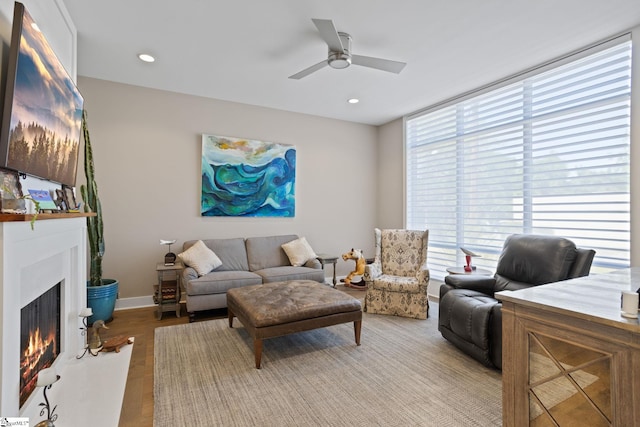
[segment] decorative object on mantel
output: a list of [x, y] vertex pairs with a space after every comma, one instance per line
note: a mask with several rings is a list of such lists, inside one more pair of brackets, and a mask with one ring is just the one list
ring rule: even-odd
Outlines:
[[47, 190], [29, 189], [28, 191], [29, 195], [33, 201], [37, 201], [39, 203], [39, 207], [38, 211], [58, 211], [58, 208], [55, 203], [49, 191]]
[[83, 358], [87, 354], [94, 356], [98, 356], [99, 350], [97, 352], [93, 352], [89, 345], [88, 327], [88, 318], [93, 315], [92, 309], [88, 307], [83, 309], [82, 309], [78, 316], [82, 318], [83, 327], [79, 329], [82, 331], [81, 335], [85, 337], [85, 345], [83, 353], [81, 355], [77, 355], [76, 358], [79, 359]]
[[133, 344], [134, 340], [134, 337], [128, 337], [123, 335], [119, 335], [114, 337], [109, 338], [103, 342], [103, 345], [100, 351], [103, 352], [109, 352], [114, 351], [119, 354], [120, 348], [128, 344]]
[[168, 245], [169, 247], [168, 252], [164, 257], [164, 265], [167, 266], [171, 266], [175, 265], [176, 258], [175, 254], [171, 252], [171, 244], [175, 244], [176, 240], [175, 239], [171, 240], [165, 240], [161, 239], [160, 241], [160, 245]]
[[87, 216], [87, 227], [90, 255], [90, 275], [87, 285], [87, 306], [93, 309], [93, 315], [88, 319], [89, 326], [98, 320], [109, 322], [112, 318], [118, 293], [119, 282], [115, 279], [102, 279], [102, 261], [105, 250], [102, 211], [97, 186], [95, 179], [93, 155], [87, 123], [87, 113], [83, 109], [82, 120], [82, 127], [84, 139], [84, 166], [86, 178], [86, 185], [81, 185], [81, 195], [84, 202], [84, 211], [95, 213], [95, 216]]
[[98, 320], [93, 323], [91, 336], [88, 343], [88, 348], [99, 351], [102, 350], [103, 342], [100, 336], [100, 329], [109, 329], [105, 324], [104, 320]]
[[46, 410], [47, 415], [47, 419], [38, 423], [35, 427], [55, 427], [54, 424], [58, 417], [55, 413], [57, 406], [51, 408], [46, 391], [51, 388], [53, 384], [59, 380], [60, 376], [56, 374], [55, 370], [52, 368], [46, 368], [39, 371], [36, 386], [39, 387], [43, 387], [43, 394], [45, 402], [39, 405], [43, 407], [40, 412], [40, 416], [43, 416]]
[[289, 217], [295, 217], [295, 189], [296, 151], [294, 146], [282, 144], [230, 137], [202, 134], [202, 171], [201, 216]]

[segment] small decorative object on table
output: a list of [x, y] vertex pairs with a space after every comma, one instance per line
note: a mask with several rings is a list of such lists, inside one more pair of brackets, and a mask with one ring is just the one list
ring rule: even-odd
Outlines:
[[466, 264], [464, 268], [465, 272], [471, 272], [471, 271], [476, 269], [476, 267], [471, 264], [471, 258], [474, 257], [480, 257], [481, 255], [476, 254], [469, 250], [462, 247], [461, 246], [461, 251], [465, 254], [466, 262]]
[[161, 238], [160, 243], [162, 245], [168, 245], [169, 247], [169, 251], [166, 255], [165, 253], [164, 264], [166, 266], [172, 266], [174, 265], [176, 260], [176, 256], [175, 254], [171, 252], [171, 245], [175, 243], [176, 241], [175, 239], [171, 240], [162, 240]]
[[35, 427], [55, 427], [53, 422], [57, 420], [57, 415], [55, 412], [57, 405], [51, 408], [46, 391], [51, 388], [53, 384], [59, 380], [60, 376], [56, 374], [55, 370], [52, 368], [46, 368], [39, 371], [36, 386], [39, 387], [43, 387], [43, 393], [45, 402], [38, 405], [43, 407], [40, 412], [40, 416], [43, 416], [46, 409], [47, 419], [38, 423]]
[[342, 259], [346, 261], [350, 259], [355, 261], [355, 270], [351, 271], [346, 278], [340, 280], [348, 287], [352, 287], [358, 289], [366, 289], [366, 285], [361, 284], [363, 281], [356, 283], [351, 283], [354, 276], [358, 275], [362, 276], [365, 272], [366, 260], [361, 249], [356, 250], [352, 248], [351, 251], [346, 253], [342, 255]]

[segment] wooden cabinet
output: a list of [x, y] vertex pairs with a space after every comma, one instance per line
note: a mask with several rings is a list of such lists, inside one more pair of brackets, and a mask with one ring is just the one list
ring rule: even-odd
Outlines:
[[628, 319], [621, 316], [620, 304], [622, 290], [636, 290], [640, 284], [640, 269], [633, 268], [511, 292], [506, 291], [496, 294], [503, 304], [503, 426], [640, 426], [640, 326], [637, 319]]

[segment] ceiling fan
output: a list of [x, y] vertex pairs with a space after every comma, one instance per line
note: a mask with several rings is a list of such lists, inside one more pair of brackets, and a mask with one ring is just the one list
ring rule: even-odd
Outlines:
[[343, 69], [353, 64], [399, 74], [407, 63], [366, 56], [352, 54], [351, 48], [352, 38], [349, 34], [337, 31], [332, 20], [318, 19], [312, 19], [320, 34], [323, 39], [328, 46], [328, 58], [293, 75], [289, 76], [290, 79], [300, 79], [327, 66], [337, 69]]

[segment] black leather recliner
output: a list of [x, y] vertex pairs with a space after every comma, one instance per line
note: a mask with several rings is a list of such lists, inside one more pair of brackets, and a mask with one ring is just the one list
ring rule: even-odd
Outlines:
[[516, 290], [588, 275], [595, 254], [594, 250], [578, 249], [572, 241], [561, 237], [521, 234], [508, 237], [505, 242], [493, 277], [476, 275], [450, 275], [445, 277], [445, 282], [440, 288], [439, 313], [439, 330], [443, 336], [461, 350], [487, 366], [502, 369], [502, 322], [501, 303], [493, 297], [495, 292], [506, 290]]

